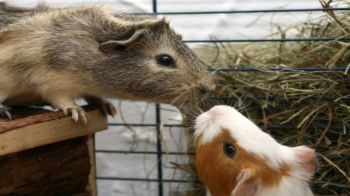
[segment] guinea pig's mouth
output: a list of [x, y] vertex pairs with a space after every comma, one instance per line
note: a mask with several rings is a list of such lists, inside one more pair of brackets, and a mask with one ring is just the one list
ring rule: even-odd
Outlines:
[[189, 89], [183, 89], [182, 91], [178, 91], [178, 94], [174, 95], [171, 100], [167, 101], [168, 104], [172, 104], [173, 105], [180, 109], [181, 111], [186, 113], [191, 112], [196, 112], [198, 109], [199, 104], [203, 103], [203, 102], [207, 101], [210, 96], [210, 94], [209, 92], [205, 92], [205, 93], [201, 91], [196, 89], [192, 89], [188, 88]]
[[319, 166], [318, 161], [316, 157], [314, 157], [314, 158], [310, 160], [304, 164], [305, 169], [313, 176], [318, 170]]
[[210, 93], [206, 93], [206, 94], [201, 95], [203, 96], [198, 97], [198, 101], [201, 103], [209, 99], [210, 95]]

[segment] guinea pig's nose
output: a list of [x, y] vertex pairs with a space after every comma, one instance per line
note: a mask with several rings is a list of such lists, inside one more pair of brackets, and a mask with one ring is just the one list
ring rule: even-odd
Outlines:
[[210, 83], [206, 84], [200, 84], [199, 89], [200, 93], [204, 95], [207, 94], [208, 94], [215, 91], [216, 87], [215, 83]]
[[207, 86], [208, 92], [212, 93], [213, 92], [216, 90], [216, 84], [213, 82], [211, 83]]
[[294, 149], [296, 155], [299, 160], [299, 161], [306, 171], [310, 173], [308, 174], [314, 175], [317, 169], [317, 162], [316, 155], [314, 150], [306, 146], [298, 146], [293, 148], [293, 151]]
[[213, 107], [207, 112], [209, 116], [213, 117], [213, 118], [221, 114], [222, 112], [222, 107], [220, 106], [215, 106]]

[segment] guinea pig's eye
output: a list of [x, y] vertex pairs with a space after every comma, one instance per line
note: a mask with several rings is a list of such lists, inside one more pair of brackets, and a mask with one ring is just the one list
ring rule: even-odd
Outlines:
[[174, 60], [170, 55], [166, 54], [161, 54], [156, 56], [156, 60], [159, 65], [175, 68], [176, 66], [176, 64]]
[[234, 145], [227, 142], [224, 142], [223, 145], [223, 150], [225, 155], [230, 158], [233, 159], [236, 153], [236, 149]]

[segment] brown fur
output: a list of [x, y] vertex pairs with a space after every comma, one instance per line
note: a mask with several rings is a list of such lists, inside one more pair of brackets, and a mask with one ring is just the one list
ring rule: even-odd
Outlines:
[[0, 29], [2, 29], [3, 28], [9, 24], [13, 23], [22, 18], [32, 16], [35, 12], [47, 10], [47, 8], [43, 6], [40, 5], [36, 8], [38, 9], [29, 9], [13, 7], [7, 6], [4, 2], [0, 2]]
[[[213, 196], [229, 196], [234, 189], [237, 177], [242, 170], [249, 169], [253, 175], [250, 181], [260, 181], [261, 186], [268, 187], [273, 187], [279, 183], [283, 176], [289, 176], [290, 168], [286, 165], [283, 166], [277, 171], [269, 167], [264, 160], [253, 154], [249, 153], [237, 145], [236, 141], [231, 137], [228, 130], [223, 130], [222, 133], [210, 142], [205, 144], [200, 144], [200, 136], [197, 142], [196, 157], [196, 165], [199, 177], [207, 186]], [[233, 144], [236, 148], [236, 153], [234, 158], [232, 159], [226, 156], [223, 151], [223, 143], [226, 142]]]
[[[74, 99], [85, 97], [106, 97], [149, 101], [161, 103], [171, 103], [180, 107], [187, 101], [194, 101], [214, 88], [214, 84], [210, 75], [193, 52], [188, 47], [182, 43], [181, 36], [175, 33], [166, 21], [152, 17], [138, 16], [113, 15], [106, 9], [100, 6], [52, 10], [48, 9], [24, 10], [9, 9], [0, 5], [1, 13], [9, 13], [11, 19], [1, 21], [0, 42], [0, 103], [4, 101], [8, 104], [28, 104], [27, 102], [47, 101], [57, 108], [75, 107]], [[125, 46], [119, 46], [106, 51], [100, 48], [102, 43], [112, 40], [126, 40], [141, 28], [144, 32], [139, 38]], [[164, 67], [156, 63], [154, 56], [165, 53], [170, 55], [176, 60], [177, 68]], [[31, 97], [38, 100], [30, 100]]]

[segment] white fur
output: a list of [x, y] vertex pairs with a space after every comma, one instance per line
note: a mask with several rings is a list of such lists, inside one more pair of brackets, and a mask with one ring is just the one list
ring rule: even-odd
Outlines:
[[291, 177], [284, 177], [278, 186], [269, 188], [269, 189], [266, 188], [258, 190], [258, 196], [308, 196], [313, 196], [313, 194], [310, 189], [307, 182], [304, 181], [293, 176]]
[[[295, 178], [289, 177], [285, 177], [278, 186], [267, 189], [267, 188], [257, 190], [258, 194], [255, 196], [313, 196], [313, 194], [308, 186], [308, 184]], [[211, 196], [210, 191], [209, 193], [208, 189], [206, 194], [207, 196]]]
[[[284, 178], [279, 186], [268, 189], [262, 189], [258, 190], [258, 194], [255, 196], [313, 196], [313, 194], [307, 184], [302, 184], [302, 182], [292, 178], [288, 179], [288, 177]], [[210, 191], [209, 193], [208, 189], [206, 194], [207, 196], [211, 196]]]
[[285, 146], [280, 144], [268, 134], [264, 132], [251, 121], [235, 109], [228, 106], [221, 105], [214, 107], [208, 111], [198, 116], [196, 120], [194, 137], [196, 141], [201, 135], [201, 139], [197, 145], [202, 145], [207, 143], [214, 139], [224, 128], [229, 131], [233, 139], [235, 139], [238, 145], [247, 151], [260, 157], [273, 169], [279, 169], [284, 163], [289, 165], [293, 168], [290, 176], [283, 177], [282, 180], [278, 186], [269, 188], [260, 187], [258, 191], [258, 196], [311, 196], [313, 195], [308, 185], [307, 180], [311, 177], [301, 168], [300, 163], [292, 147]]
[[251, 121], [235, 109], [228, 106], [221, 105], [214, 107], [207, 112], [203, 113], [196, 119], [195, 132], [194, 134], [196, 139], [202, 134], [201, 143], [202, 144], [209, 142], [213, 139], [224, 129], [228, 130], [239, 146], [240, 146], [247, 151], [255, 154], [265, 160], [273, 168], [277, 169], [287, 160], [295, 160], [296, 158], [289, 147], [284, 146], [280, 144], [268, 134], [264, 132]]

